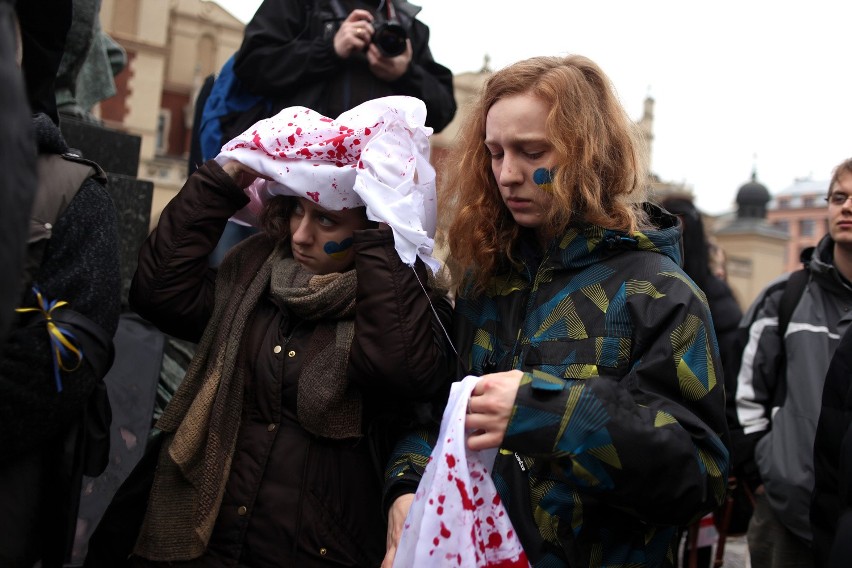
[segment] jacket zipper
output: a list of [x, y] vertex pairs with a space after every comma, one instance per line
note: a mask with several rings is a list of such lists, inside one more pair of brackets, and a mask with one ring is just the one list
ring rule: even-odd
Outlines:
[[529, 315], [533, 311], [536, 294], [533, 290], [540, 274], [542, 268], [547, 262], [551, 254], [551, 249], [553, 245], [551, 245], [543, 256], [537, 267], [534, 275], [532, 274], [528, 265], [524, 265], [525, 269], [530, 280], [530, 286], [526, 301], [526, 309], [522, 315], [522, 320], [519, 325], [512, 353], [512, 370], [520, 370], [520, 346], [524, 325], [527, 322], [523, 316]]

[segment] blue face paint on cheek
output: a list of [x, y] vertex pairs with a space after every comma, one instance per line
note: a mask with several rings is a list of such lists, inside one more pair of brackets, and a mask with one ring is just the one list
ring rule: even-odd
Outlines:
[[338, 260], [344, 257], [353, 244], [353, 239], [350, 237], [339, 243], [332, 241], [325, 243], [323, 249], [326, 254], [335, 259]]
[[551, 190], [552, 186], [553, 176], [555, 169], [551, 170], [544, 168], [539, 168], [534, 171], [533, 178], [534, 183], [544, 190]]

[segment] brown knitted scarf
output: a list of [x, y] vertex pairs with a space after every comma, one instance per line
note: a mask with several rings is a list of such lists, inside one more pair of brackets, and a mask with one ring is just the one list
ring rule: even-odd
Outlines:
[[134, 552], [141, 557], [157, 561], [183, 561], [199, 557], [204, 553], [215, 523], [233, 457], [241, 417], [244, 381], [243, 370], [237, 363], [240, 345], [249, 317], [264, 293], [270, 291], [299, 317], [318, 321], [299, 379], [297, 410], [300, 420], [309, 431], [329, 437], [360, 436], [361, 398], [346, 382], [346, 366], [354, 328], [351, 317], [354, 312], [356, 288], [356, 272], [309, 277], [290, 257], [289, 247], [284, 244], [273, 250], [266, 236], [258, 235], [241, 243], [219, 270], [216, 285], [215, 307], [185, 378], [156, 425], [169, 436], [164, 441], [145, 517]]
[[350, 350], [354, 334], [354, 320], [356, 288], [357, 284], [355, 269], [342, 274], [313, 275], [306, 272], [299, 263], [289, 257], [273, 265], [270, 290], [273, 297], [282, 303], [299, 318], [317, 322], [311, 337], [299, 377], [297, 400], [297, 415], [302, 426], [316, 435], [336, 439], [361, 436], [361, 395], [359, 390], [348, 383], [347, 370]]

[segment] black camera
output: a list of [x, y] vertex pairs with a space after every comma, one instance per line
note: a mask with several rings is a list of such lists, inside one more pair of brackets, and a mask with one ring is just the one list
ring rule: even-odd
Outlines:
[[[371, 40], [377, 47], [382, 54], [387, 57], [394, 57], [402, 54], [405, 50], [408, 37], [407, 31], [397, 19], [395, 13], [391, 0], [383, 0], [378, 9], [373, 22], [374, 32]], [[381, 9], [386, 6], [385, 12]]]

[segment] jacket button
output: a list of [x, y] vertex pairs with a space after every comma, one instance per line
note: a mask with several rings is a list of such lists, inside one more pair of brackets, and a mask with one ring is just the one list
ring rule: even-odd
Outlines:
[[273, 432], [276, 428], [276, 424], [272, 423], [270, 423], [267, 428], [269, 432]]
[[288, 354], [289, 357], [292, 358], [296, 356], [296, 352], [294, 350], [290, 350]]
[[327, 550], [325, 547], [323, 547], [319, 549], [319, 552], [321, 556], [326, 556], [328, 551]]
[[247, 513], [247, 507], [243, 506], [240, 506], [237, 511], [239, 516], [245, 516]]
[[282, 349], [283, 348], [279, 345], [276, 345], [273, 349], [274, 353], [277, 354], [281, 353]]

